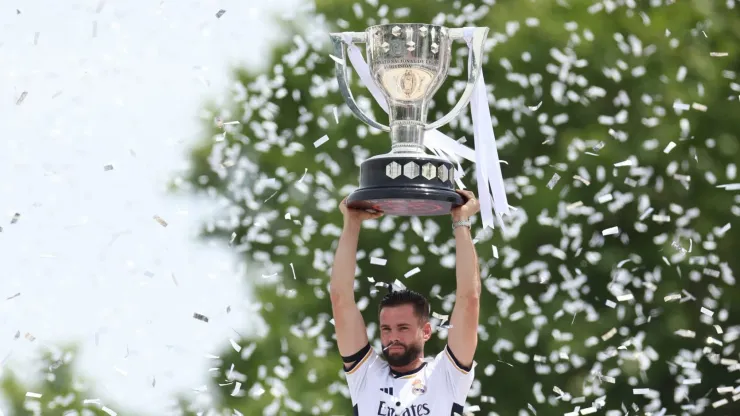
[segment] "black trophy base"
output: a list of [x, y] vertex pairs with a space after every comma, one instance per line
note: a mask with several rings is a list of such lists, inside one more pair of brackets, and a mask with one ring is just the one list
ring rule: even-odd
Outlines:
[[449, 214], [453, 208], [464, 204], [463, 197], [454, 190], [454, 167], [450, 162], [433, 156], [422, 154], [413, 155], [389, 154], [370, 158], [362, 163], [360, 169], [360, 187], [348, 196], [347, 205], [352, 208], [381, 212], [386, 215], [403, 216], [432, 216]]
[[404, 216], [432, 216], [449, 214], [452, 208], [463, 204], [463, 197], [454, 191], [438, 189], [428, 189], [408, 187], [390, 187], [386, 188], [379, 188], [359, 189], [349, 195], [347, 202], [349, 207], [385, 213], [385, 215]]

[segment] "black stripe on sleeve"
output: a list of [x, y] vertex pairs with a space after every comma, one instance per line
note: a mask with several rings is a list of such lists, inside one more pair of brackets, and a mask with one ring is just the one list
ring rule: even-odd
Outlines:
[[462, 416], [464, 411], [464, 407], [461, 405], [457, 403], [453, 403], [450, 416]]
[[348, 356], [342, 356], [342, 359], [344, 363], [349, 363], [356, 362], [360, 360], [367, 354], [371, 347], [370, 343], [368, 341], [368, 344], [355, 354]]
[[447, 344], [446, 348], [449, 355], [452, 359], [457, 367], [467, 372], [470, 372], [472, 368], [472, 364], [471, 366], [465, 366], [461, 365], [461, 364], [455, 356], [451, 349], [450, 348]]

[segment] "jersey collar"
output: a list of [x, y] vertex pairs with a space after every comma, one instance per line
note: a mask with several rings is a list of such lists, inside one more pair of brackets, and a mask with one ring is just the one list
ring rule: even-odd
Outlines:
[[390, 371], [391, 375], [395, 378], [401, 378], [406, 377], [417, 374], [420, 371], [428, 364], [425, 360], [420, 366], [415, 369], [409, 371], [403, 372], [398, 372], [392, 369], [390, 369]]

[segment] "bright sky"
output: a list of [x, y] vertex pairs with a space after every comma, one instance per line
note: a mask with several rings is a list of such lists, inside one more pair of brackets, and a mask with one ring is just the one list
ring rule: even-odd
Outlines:
[[[301, 0], [244, 1], [100, 0], [27, 0], [6, 8], [0, 19], [0, 282], [0, 374], [9, 367], [29, 377], [35, 372], [33, 351], [68, 339], [82, 344], [81, 369], [103, 385], [101, 395], [126, 405], [126, 409], [162, 414], [172, 392], [201, 387], [211, 363], [204, 355], [218, 352], [237, 331], [247, 327], [247, 314], [239, 312], [248, 298], [241, 271], [226, 246], [208, 247], [194, 238], [210, 209], [206, 202], [169, 196], [165, 190], [167, 180], [183, 167], [187, 149], [198, 138], [203, 124], [197, 118], [206, 99], [218, 100], [226, 91], [230, 66], [241, 63], [258, 66], [277, 30], [267, 17], [268, 12], [300, 13]], [[196, 312], [211, 318], [208, 324], [192, 318]], [[152, 218], [157, 214], [169, 224], [165, 228]], [[227, 10], [219, 19], [215, 14], [221, 9]]]

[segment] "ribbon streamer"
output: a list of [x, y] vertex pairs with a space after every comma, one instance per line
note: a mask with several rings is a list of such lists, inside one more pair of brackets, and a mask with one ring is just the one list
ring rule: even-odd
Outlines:
[[[490, 111], [484, 79], [482, 72], [478, 78], [470, 102], [474, 134], [475, 151], [435, 129], [425, 132], [424, 145], [434, 153], [438, 155], [457, 155], [476, 164], [476, 177], [478, 188], [478, 196], [481, 206], [481, 215], [484, 226], [494, 228], [494, 211], [503, 227], [502, 216], [510, 214], [491, 118]], [[382, 92], [373, 80], [368, 66], [359, 48], [353, 43], [351, 35], [343, 34], [343, 40], [347, 44], [349, 60], [363, 83], [386, 113], [390, 112], [388, 104]], [[464, 28], [464, 37], [470, 50], [469, 61], [472, 60], [472, 28]], [[459, 161], [450, 161], [458, 163], [458, 172], [460, 174]]]

